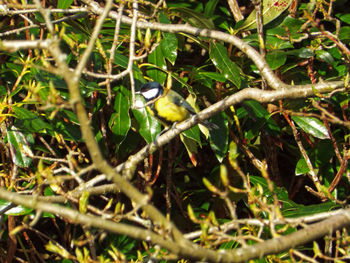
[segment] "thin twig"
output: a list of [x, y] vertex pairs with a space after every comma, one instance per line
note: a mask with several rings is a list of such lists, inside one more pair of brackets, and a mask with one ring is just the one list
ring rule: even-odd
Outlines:
[[76, 68], [75, 67], [74, 77], [78, 79], [81, 76], [82, 72], [86, 65], [89, 59], [91, 53], [95, 45], [95, 42], [99, 35], [105, 19], [108, 15], [109, 12], [112, 7], [113, 0], [107, 0], [103, 11], [101, 15], [97, 21], [92, 33], [88, 44], [82, 56], [81, 57], [79, 62]]
[[[110, 50], [110, 57], [109, 62], [107, 65], [107, 74], [110, 75], [111, 75], [112, 71], [115, 53], [118, 42], [119, 32], [120, 31], [121, 17], [123, 12], [124, 6], [123, 2], [122, 2], [119, 7], [118, 12], [118, 19], [116, 20], [116, 24], [114, 32], [114, 37], [112, 46]], [[110, 104], [111, 102], [112, 97], [110, 83], [110, 79], [108, 78], [106, 82], [107, 90], [107, 104]]]
[[135, 105], [135, 83], [133, 75], [133, 71], [132, 69], [134, 62], [135, 45], [136, 27], [138, 12], [138, 2], [137, 0], [133, 2], [133, 17], [130, 32], [130, 36], [129, 55], [129, 60], [127, 69], [129, 73], [130, 81], [130, 86], [132, 97], [132, 105]]

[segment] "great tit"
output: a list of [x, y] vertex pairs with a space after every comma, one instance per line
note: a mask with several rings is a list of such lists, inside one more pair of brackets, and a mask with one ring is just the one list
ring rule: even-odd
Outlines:
[[[173, 90], [169, 90], [165, 93], [163, 86], [157, 82], [148, 82], [141, 87], [139, 94], [141, 94], [147, 102], [154, 101], [147, 106], [148, 111], [157, 119], [167, 128], [175, 123], [184, 121], [190, 117], [196, 115], [195, 111], [192, 107], [183, 97]], [[210, 129], [215, 129], [218, 127], [216, 125], [205, 120], [200, 123]]]

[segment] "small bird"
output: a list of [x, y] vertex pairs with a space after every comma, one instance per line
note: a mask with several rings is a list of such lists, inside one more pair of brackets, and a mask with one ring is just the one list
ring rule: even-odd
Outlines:
[[[157, 82], [148, 82], [142, 86], [140, 92], [137, 92], [142, 95], [147, 102], [154, 101], [146, 107], [151, 114], [163, 124], [167, 128], [172, 125], [178, 122], [181, 122], [196, 114], [195, 110], [192, 107], [183, 97], [173, 90], [168, 90], [166, 94], [163, 86]], [[218, 127], [214, 124], [206, 120], [200, 122], [209, 129], [217, 129]]]

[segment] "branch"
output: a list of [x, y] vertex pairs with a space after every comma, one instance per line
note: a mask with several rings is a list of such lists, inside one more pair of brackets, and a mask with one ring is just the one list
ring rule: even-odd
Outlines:
[[[136, 25], [138, 28], [145, 29], [149, 28], [154, 30], [158, 30], [173, 33], [186, 33], [191, 34], [195, 36], [207, 37], [207, 38], [219, 40], [233, 45], [239, 49], [247, 55], [254, 63], [260, 71], [261, 75], [266, 79], [267, 83], [271, 88], [276, 90], [281, 89], [289, 89], [302, 87], [305, 85], [289, 85], [284, 83], [275, 75], [271, 69], [267, 64], [264, 58], [252, 47], [239, 38], [235, 36], [219, 31], [206, 29], [197, 28], [186, 24], [165, 24], [154, 22], [138, 21]], [[92, 0], [83, 0], [81, 1], [89, 6], [91, 11], [98, 15], [103, 12], [103, 8], [96, 2]], [[126, 16], [121, 16], [121, 22], [130, 25], [132, 24], [132, 19]], [[118, 13], [112, 10], [109, 14], [110, 17], [114, 19], [119, 19]], [[322, 87], [325, 85], [322, 81], [318, 83], [313, 85], [317, 89]]]
[[4, 190], [0, 188], [0, 198], [26, 207], [59, 215], [69, 220], [75, 224], [80, 224], [105, 230], [114, 233], [127, 235], [133, 238], [150, 242], [157, 244], [181, 257], [181, 256], [195, 260], [203, 260], [213, 262], [245, 262], [251, 259], [258, 258], [268, 254], [275, 254], [306, 243], [314, 240], [344, 227], [350, 226], [350, 209], [345, 209], [337, 214], [318, 223], [308, 226], [303, 229], [288, 235], [272, 239], [250, 246], [233, 250], [223, 250], [215, 251], [197, 246], [192, 243], [185, 243], [173, 241], [151, 231], [138, 227], [132, 226], [122, 223], [116, 223], [97, 216], [82, 214], [73, 209], [44, 202], [38, 201], [37, 197], [30, 195], [22, 195]]
[[183, 122], [178, 124], [172, 129], [171, 129], [162, 135], [154, 142], [146, 146], [134, 155], [130, 156], [128, 160], [117, 167], [117, 171], [119, 172], [123, 171], [123, 175], [130, 179], [134, 175], [134, 170], [138, 162], [139, 162], [155, 151], [159, 147], [163, 146], [182, 132], [190, 128], [204, 120], [209, 118], [214, 115], [225, 110], [229, 107], [250, 99], [255, 100], [261, 103], [269, 103], [283, 99], [294, 99], [315, 96], [315, 93], [323, 93], [332, 91], [339, 87], [343, 87], [344, 83], [341, 81], [329, 82], [331, 83], [320, 82], [316, 87], [313, 85], [298, 85], [298, 88], [284, 89], [270, 91], [268, 90], [262, 90], [254, 88], [247, 88], [239, 91], [233, 94], [203, 110], [193, 117]]

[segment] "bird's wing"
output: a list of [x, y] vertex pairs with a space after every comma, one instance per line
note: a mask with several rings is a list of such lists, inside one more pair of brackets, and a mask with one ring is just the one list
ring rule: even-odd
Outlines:
[[174, 104], [175, 104], [180, 107], [184, 107], [189, 111], [191, 115], [195, 115], [196, 113], [192, 106], [183, 98], [179, 95], [177, 93], [175, 97], [174, 95], [174, 102], [173, 100]]

